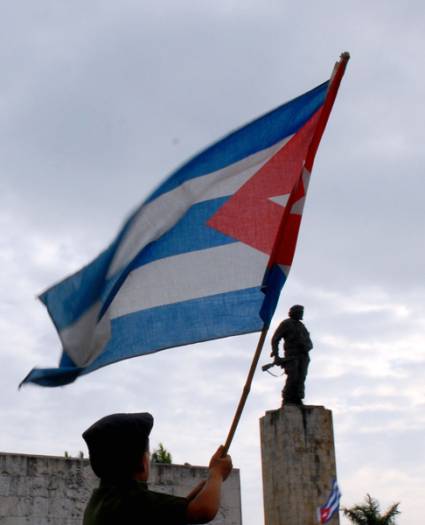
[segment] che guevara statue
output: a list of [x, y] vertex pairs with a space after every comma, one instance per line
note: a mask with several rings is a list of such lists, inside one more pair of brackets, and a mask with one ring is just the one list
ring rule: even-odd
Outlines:
[[[274, 357], [274, 364], [281, 366], [284, 370], [287, 377], [282, 393], [282, 404], [291, 404], [302, 405], [305, 394], [305, 382], [310, 361], [309, 352], [313, 347], [309, 332], [304, 325], [302, 321], [304, 313], [304, 307], [300, 305], [293, 305], [288, 312], [289, 318], [282, 321], [273, 335], [271, 343], [272, 349], [271, 356]], [[279, 357], [279, 343], [283, 338], [284, 357]]]

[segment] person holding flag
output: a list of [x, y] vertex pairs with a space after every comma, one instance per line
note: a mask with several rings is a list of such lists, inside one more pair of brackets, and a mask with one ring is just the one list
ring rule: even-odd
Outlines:
[[207, 523], [215, 518], [219, 508], [221, 496], [221, 486], [232, 470], [232, 462], [230, 456], [223, 453], [223, 447], [219, 447], [210, 460], [208, 478], [197, 486], [185, 497], [178, 497], [149, 490], [147, 484], [150, 472], [149, 437], [153, 424], [152, 414], [146, 413], [126, 413], [114, 414], [104, 417], [92, 425], [82, 434], [89, 450], [90, 463], [94, 472], [100, 479], [100, 485], [92, 494], [84, 514], [83, 525], [130, 525], [134, 524], [157, 525], [182, 525], [196, 523]]

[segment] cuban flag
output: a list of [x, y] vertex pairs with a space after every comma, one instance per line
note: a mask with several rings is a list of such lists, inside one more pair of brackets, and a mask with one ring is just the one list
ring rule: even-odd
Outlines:
[[58, 368], [33, 369], [22, 383], [34, 383], [45, 386], [59, 386], [72, 382], [79, 376], [121, 360], [202, 341], [259, 331], [269, 324], [292, 262], [313, 160], [349, 56], [343, 54], [330, 80], [244, 126], [195, 156], [163, 182], [129, 218], [110, 246], [94, 260], [79, 271], [45, 291], [39, 298], [46, 307], [59, 335], [63, 350]]
[[331, 492], [327, 501], [324, 505], [320, 506], [318, 510], [318, 523], [323, 524], [328, 523], [332, 518], [335, 513], [339, 511], [339, 505], [341, 494], [336, 480], [334, 480], [332, 484]]

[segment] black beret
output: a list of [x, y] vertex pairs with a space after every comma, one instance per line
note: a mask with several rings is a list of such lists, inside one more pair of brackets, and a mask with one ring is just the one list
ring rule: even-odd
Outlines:
[[82, 435], [88, 446], [91, 465], [96, 475], [102, 478], [122, 478], [131, 477], [137, 467], [143, 453], [147, 451], [148, 438], [153, 426], [153, 416], [148, 413], [119, 413], [103, 417], [88, 428]]

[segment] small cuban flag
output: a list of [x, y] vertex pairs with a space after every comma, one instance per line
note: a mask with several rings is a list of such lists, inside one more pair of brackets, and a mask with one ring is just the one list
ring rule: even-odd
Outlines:
[[268, 327], [293, 260], [306, 194], [315, 156], [335, 99], [349, 56], [344, 52], [329, 80], [231, 133], [192, 158], [161, 183], [158, 187], [132, 214], [109, 246], [85, 267], [46, 290], [39, 296], [48, 311], [60, 338], [63, 351], [57, 368], [34, 368], [22, 382], [52, 387], [71, 383], [78, 377], [119, 361], [193, 343], [259, 331]]
[[326, 503], [318, 508], [318, 523], [323, 524], [327, 523], [331, 520], [335, 513], [339, 511], [339, 504], [341, 495], [336, 478], [332, 484], [331, 492]]

